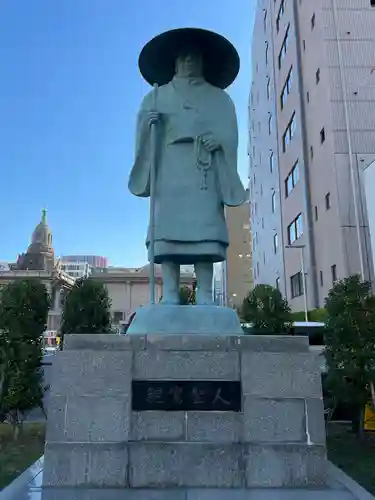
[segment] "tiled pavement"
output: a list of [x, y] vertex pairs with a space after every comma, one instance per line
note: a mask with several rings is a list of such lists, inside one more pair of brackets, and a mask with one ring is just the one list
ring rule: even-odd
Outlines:
[[354, 496], [337, 483], [334, 483], [332, 488], [328, 490], [261, 490], [218, 490], [204, 489], [184, 491], [180, 490], [101, 490], [95, 490], [69, 489], [56, 489], [42, 492], [43, 457], [15, 480], [11, 485], [0, 492], [0, 500], [363, 500], [371, 500], [371, 495], [367, 497]]

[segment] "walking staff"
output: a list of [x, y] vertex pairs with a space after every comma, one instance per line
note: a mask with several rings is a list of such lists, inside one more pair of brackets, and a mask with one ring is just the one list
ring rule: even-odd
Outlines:
[[[150, 215], [149, 224], [150, 228], [149, 235], [149, 259], [150, 263], [149, 268], [150, 294], [150, 303], [155, 305], [155, 226], [154, 222], [155, 218], [155, 201], [156, 167], [156, 126], [156, 122], [151, 123], [150, 148], [150, 201]], [[155, 82], [153, 93], [153, 111], [157, 112], [157, 98], [158, 86]]]

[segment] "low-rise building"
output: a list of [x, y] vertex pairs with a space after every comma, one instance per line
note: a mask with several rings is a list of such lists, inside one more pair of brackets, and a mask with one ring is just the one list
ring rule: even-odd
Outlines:
[[[93, 269], [89, 279], [94, 279], [101, 282], [106, 286], [111, 303], [111, 313], [113, 325], [116, 326], [128, 321], [133, 313], [141, 306], [149, 303], [149, 264], [140, 268], [109, 267], [104, 269]], [[155, 299], [157, 303], [162, 298], [162, 277], [160, 265], [155, 265]], [[181, 270], [180, 281], [181, 286], [192, 286], [194, 277], [192, 272], [182, 268]]]

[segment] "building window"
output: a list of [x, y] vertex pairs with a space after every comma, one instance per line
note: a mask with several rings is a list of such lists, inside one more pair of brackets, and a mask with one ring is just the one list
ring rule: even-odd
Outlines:
[[315, 27], [315, 23], [316, 19], [315, 12], [311, 18], [311, 29], [313, 30]]
[[320, 132], [320, 138], [321, 144], [325, 142], [325, 130], [323, 127], [322, 130]]
[[295, 113], [294, 113], [284, 133], [282, 138], [282, 142], [283, 152], [285, 153], [286, 149], [295, 134], [296, 130], [296, 122]]
[[264, 32], [266, 32], [267, 28], [267, 15], [268, 13], [266, 8], [264, 11], [264, 20], [263, 18], [264, 26]]
[[291, 91], [293, 78], [292, 69], [293, 68], [291, 68], [286, 79], [283, 89], [281, 93], [280, 101], [281, 109], [283, 109], [285, 105], [287, 98]]
[[302, 44], [303, 46], [303, 51], [307, 50], [306, 49], [306, 42], [304, 39]]
[[265, 53], [265, 64], [268, 65], [268, 58], [269, 50], [269, 46], [268, 42], [266, 42]]
[[272, 173], [274, 170], [274, 155], [272, 151], [269, 158], [269, 162], [270, 172]]
[[267, 81], [266, 91], [267, 95], [267, 100], [270, 100], [270, 79], [268, 76]]
[[260, 273], [259, 266], [259, 262], [257, 262], [257, 273], [258, 277]]
[[288, 44], [289, 40], [289, 34], [290, 26], [288, 25], [286, 32], [281, 48], [278, 58], [278, 61], [279, 69], [281, 69], [282, 63], [286, 55], [287, 51]]
[[332, 265], [331, 268], [332, 283], [334, 284], [337, 280], [337, 270], [336, 265]]
[[284, 15], [285, 11], [285, 0], [282, 0], [280, 5], [276, 21], [276, 26], [277, 32], [279, 32], [280, 26], [280, 22]]
[[261, 221], [262, 229], [264, 229], [264, 218], [262, 217]]
[[310, 101], [310, 95], [308, 91], [307, 90], [306, 97], [308, 104]]
[[316, 72], [316, 83], [317, 85], [320, 81], [320, 70], [319, 68]]
[[292, 222], [288, 227], [288, 242], [290, 245], [292, 244], [303, 235], [303, 225], [302, 214], [300, 213]]
[[314, 155], [314, 153], [313, 146], [310, 146], [310, 158], [313, 159]]
[[292, 190], [295, 186], [297, 183], [299, 179], [299, 168], [298, 159], [297, 161], [293, 167], [285, 181], [285, 189], [286, 197], [288, 197]]
[[276, 209], [276, 195], [275, 191], [272, 193], [271, 200], [272, 213], [275, 213]]
[[280, 277], [276, 278], [276, 288], [279, 292], [280, 290], [280, 278], [278, 278]]
[[117, 324], [121, 321], [123, 320], [123, 312], [121, 311], [114, 311], [113, 316], [113, 320], [115, 324]]
[[274, 254], [276, 254], [278, 249], [278, 236], [276, 232], [273, 237], [273, 246]]
[[290, 277], [291, 285], [291, 294], [292, 298], [295, 298], [304, 295], [303, 284], [302, 274], [303, 273], [299, 272]]
[[326, 210], [329, 210], [331, 207], [330, 193], [327, 193], [325, 196], [325, 202]]
[[314, 209], [315, 215], [315, 221], [318, 221], [318, 208], [316, 205]]
[[323, 279], [323, 273], [324, 272], [320, 271], [320, 285], [322, 288], [324, 284]]
[[272, 114], [269, 114], [268, 123], [269, 134], [271, 134], [272, 130]]

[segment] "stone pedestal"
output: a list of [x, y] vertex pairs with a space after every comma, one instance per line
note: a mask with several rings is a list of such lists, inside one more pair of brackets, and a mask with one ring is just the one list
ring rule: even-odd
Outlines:
[[237, 313], [233, 310], [227, 307], [207, 305], [169, 305], [155, 304], [141, 307], [137, 310], [135, 317], [128, 329], [127, 335], [162, 335], [175, 334], [214, 335], [242, 335], [243, 331]]
[[[308, 338], [275, 336], [139, 335], [120, 336], [106, 335], [74, 335], [65, 337], [65, 349], [55, 357], [45, 454], [44, 485], [51, 487], [71, 487], [164, 490], [178, 488], [188, 491], [205, 488], [245, 489], [266, 488], [303, 488], [324, 485], [326, 478], [325, 430], [320, 375], [313, 355], [309, 353]], [[132, 383], [136, 381], [240, 381], [242, 389], [242, 411], [132, 411]]]

